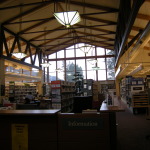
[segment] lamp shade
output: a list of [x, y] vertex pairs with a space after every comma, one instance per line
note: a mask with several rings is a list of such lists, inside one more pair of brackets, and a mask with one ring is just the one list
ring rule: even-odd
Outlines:
[[81, 21], [80, 15], [79, 15], [78, 11], [68, 11], [64, 12], [58, 12], [54, 13], [54, 15], [58, 22], [65, 26], [67, 27], [65, 28], [68, 28], [73, 25]]
[[40, 64], [42, 65], [42, 66], [46, 68], [50, 66], [52, 64], [45, 62]]
[[100, 67], [96, 66], [91, 68], [94, 70], [100, 70]]
[[21, 52], [16, 52], [12, 53], [12, 55], [19, 59], [21, 59], [27, 56], [25, 53]]
[[86, 44], [85, 45], [78, 48], [86, 54], [88, 54], [88, 52], [94, 48], [92, 45]]
[[91, 59], [87, 61], [92, 65], [94, 65], [99, 61], [95, 59]]
[[55, 71], [60, 72], [64, 71], [60, 68], [56, 68], [58, 69], [55, 69]]

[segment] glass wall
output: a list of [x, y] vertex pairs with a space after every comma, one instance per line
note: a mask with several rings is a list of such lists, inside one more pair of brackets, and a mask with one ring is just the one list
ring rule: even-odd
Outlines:
[[[96, 46], [86, 54], [82, 51], [79, 48], [79, 47], [84, 45], [83, 43], [74, 45], [58, 52], [51, 55], [49, 55], [49, 59], [53, 59], [48, 62], [51, 64], [49, 68], [50, 81], [56, 80], [60, 80], [73, 81], [75, 72], [78, 72], [83, 75], [83, 78], [86, 79], [92, 79], [96, 81], [107, 80], [114, 80], [114, 64], [115, 60], [114, 57], [114, 53], [112, 50], [106, 49], [100, 47], [96, 47]], [[98, 67], [98, 68], [94, 70], [93, 67]]]
[[66, 60], [66, 81], [72, 82], [74, 78], [75, 70], [75, 60]]

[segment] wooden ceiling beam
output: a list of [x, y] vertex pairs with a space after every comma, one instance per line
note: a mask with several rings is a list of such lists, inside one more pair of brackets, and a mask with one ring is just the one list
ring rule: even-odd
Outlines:
[[[81, 6], [82, 8], [82, 6], [90, 8], [92, 8], [100, 10], [109, 11], [118, 12], [119, 10], [115, 8], [108, 7], [100, 5], [95, 5], [91, 3], [88, 3], [84, 2], [86, 3], [80, 2], [79, 2], [71, 0], [70, 3], [71, 4], [78, 5], [76, 6]], [[64, 1], [65, 0], [63, 0], [63, 1]]]
[[45, 32], [43, 31], [41, 32], [44, 32], [44, 33], [33, 38], [28, 41], [32, 41], [36, 39], [40, 39], [39, 38], [51, 33], [52, 33], [62, 28], [62, 26], [55, 28], [54, 30], [46, 31]]
[[[46, 32], [51, 32], [64, 30], [68, 30], [67, 28], [61, 28], [65, 26], [61, 26], [55, 29], [50, 30], [46, 30]], [[79, 25], [77, 25], [73, 27], [69, 28], [70, 30], [73, 29], [73, 30], [76, 29], [85, 28], [85, 26], [81, 25], [77, 24]], [[90, 26], [86, 26], [86, 28], [90, 28], [104, 26], [108, 26], [111, 24], [105, 24], [103, 25], [98, 25]], [[26, 32], [21, 34], [33, 34], [43, 32], [45, 31], [35, 31], [33, 32]], [[100, 29], [99, 31], [112, 33], [116, 33], [112, 31], [110, 31], [103, 29], [102, 30]], [[40, 36], [41, 36], [41, 35], [40, 34]]]
[[[91, 34], [87, 34], [89, 35], [79, 36], [78, 35], [79, 39], [81, 37], [89, 37], [90, 36], [95, 37], [99, 37], [101, 35], [110, 35], [108, 34], [93, 34], [95, 35]], [[59, 37], [61, 36], [55, 38], [49, 39], [45, 39], [48, 40], [52, 41], [54, 40], [58, 40], [61, 39], [59, 40], [64, 39], [74, 38], [72, 36], [64, 37]], [[38, 40], [31, 40], [34, 41], [44, 41], [44, 39], [38, 39], [40, 40], [36, 39]], [[76, 32], [79, 33], [84, 34], [84, 32], [80, 33], [82, 32], [78, 31]], [[111, 33], [110, 32], [110, 34], [111, 34]], [[113, 40], [114, 40], [114, 39], [113, 38]]]
[[[82, 39], [90, 42], [94, 44], [92, 45], [95, 45], [94, 42], [97, 43], [101, 42], [99, 41], [95, 41], [91, 39], [88, 39], [84, 38]], [[110, 44], [103, 41], [102, 44], [106, 45], [107, 46], [115, 46], [112, 44]]]
[[[44, 45], [45, 47], [45, 44], [50, 43], [54, 41], [55, 41], [59, 40], [55, 38], [56, 39], [45, 41], [41, 44], [37, 46], [40, 47]], [[62, 35], [57, 38], [61, 38], [65, 36], [70, 34], [71, 33], [66, 33]], [[72, 38], [73, 38], [73, 37], [72, 36]]]
[[50, 20], [45, 20], [36, 24], [25, 29], [19, 32], [18, 34], [23, 34], [23, 33], [33, 29], [37, 27], [46, 23], [55, 19], [56, 18], [52, 17], [50, 18], [48, 19]]
[[139, 19], [145, 20], [149, 21], [150, 19], [150, 15], [140, 14], [138, 14], [137, 17]]
[[[19, 18], [30, 14], [30, 13], [34, 13], [33, 12], [38, 10], [48, 5], [46, 4], [48, 3], [43, 3], [40, 5], [35, 7], [20, 14], [16, 15], [16, 16], [9, 19], [4, 22], [3, 24], [6, 24], [15, 20]], [[52, 2], [51, 1], [51, 3], [52, 3]]]
[[[16, 5], [4, 7], [1, 7], [0, 10], [4, 10], [17, 8], [29, 6], [38, 5], [45, 3], [48, 3], [46, 4], [54, 2], [52, 1], [54, 0], [49, 1], [51, 0], [48, 1], [44, 1], [32, 3], [28, 3]], [[12, 1], [10, 0], [1, 0], [0, 3], [0, 4], [5, 2], [8, 1]]]
[[[127, 40], [130, 33], [135, 20], [137, 15], [140, 8], [144, 2], [144, 0], [137, 0], [133, 2], [133, 7], [131, 9], [130, 15], [128, 19], [128, 22], [126, 24], [126, 29], [123, 34], [121, 41], [121, 43], [119, 43], [118, 53], [117, 51], [116, 52], [117, 56], [116, 59], [115, 66], [117, 65], [121, 55], [123, 54], [125, 46], [126, 46]], [[117, 46], [115, 46], [115, 49], [117, 50]]]
[[1, 4], [5, 3], [6, 2], [11, 0], [1, 0], [0, 3]]
[[[59, 45], [58, 44], [46, 50], [46, 54], [48, 54], [49, 53], [49, 51], [53, 51], [53, 49], [57, 47], [58, 49], [57, 51], [54, 52], [56, 52], [62, 49], [61, 48], [59, 49], [59, 45], [63, 45], [63, 44], [69, 43], [69, 42], [74, 41], [71, 39], [61, 43], [59, 43]], [[68, 47], [69, 45], [67, 44], [67, 46], [66, 47]], [[72, 43], [73, 46], [73, 43]], [[70, 46], [71, 46], [71, 45]]]
[[[23, 25], [23, 23], [27, 23], [31, 22], [29, 23], [34, 22], [36, 22], [48, 20], [51, 18], [43, 18], [41, 19], [36, 19], [30, 20], [26, 20], [19, 22], [21, 21], [13, 22], [9, 22], [6, 24], [6, 23], [2, 25], [4, 25], [10, 25], [22, 23]], [[96, 12], [94, 13], [90, 13], [80, 14], [80, 16], [85, 16], [94, 15], [107, 14], [112, 12]], [[55, 18], [55, 17], [54, 16], [54, 18]]]
[[[98, 35], [94, 35], [97, 37], [103, 39], [110, 40], [114, 40], [114, 39], [102, 36]], [[79, 31], [76, 33], [84, 34], [86, 33], [84, 32]], [[85, 34], [91, 36], [90, 35], [90, 34], [87, 33]]]
[[82, 18], [89, 20], [95, 21], [99, 22], [106, 23], [113, 25], [116, 25], [117, 23], [117, 22], [106, 20], [93, 17], [85, 16], [83, 14]]
[[[103, 32], [109, 34], [115, 34], [116, 32], [104, 29], [94, 28], [97, 26], [86, 26], [87, 29], [91, 29], [92, 27], [92, 30]], [[85, 26], [81, 25], [76, 25], [81, 28], [85, 28]]]

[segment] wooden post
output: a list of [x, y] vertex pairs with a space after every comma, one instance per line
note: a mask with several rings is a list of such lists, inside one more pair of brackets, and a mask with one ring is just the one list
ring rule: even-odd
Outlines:
[[2, 27], [0, 23], [0, 71], [1, 75], [0, 80], [0, 103], [2, 103], [2, 99], [5, 95], [5, 72], [4, 59], [2, 58], [3, 52], [3, 46], [2, 31]]
[[37, 87], [39, 95], [43, 95], [43, 71], [41, 70], [39, 70], [39, 75], [37, 75], [41, 77], [41, 79], [39, 83], [38, 82], [38, 87]]

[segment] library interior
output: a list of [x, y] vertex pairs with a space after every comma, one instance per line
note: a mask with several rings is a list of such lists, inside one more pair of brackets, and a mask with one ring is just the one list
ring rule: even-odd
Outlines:
[[149, 150], [150, 146], [150, 8], [150, 0], [82, 0], [1, 0], [0, 3], [0, 150], [85, 150], [95, 150], [99, 149], [112, 150]]

